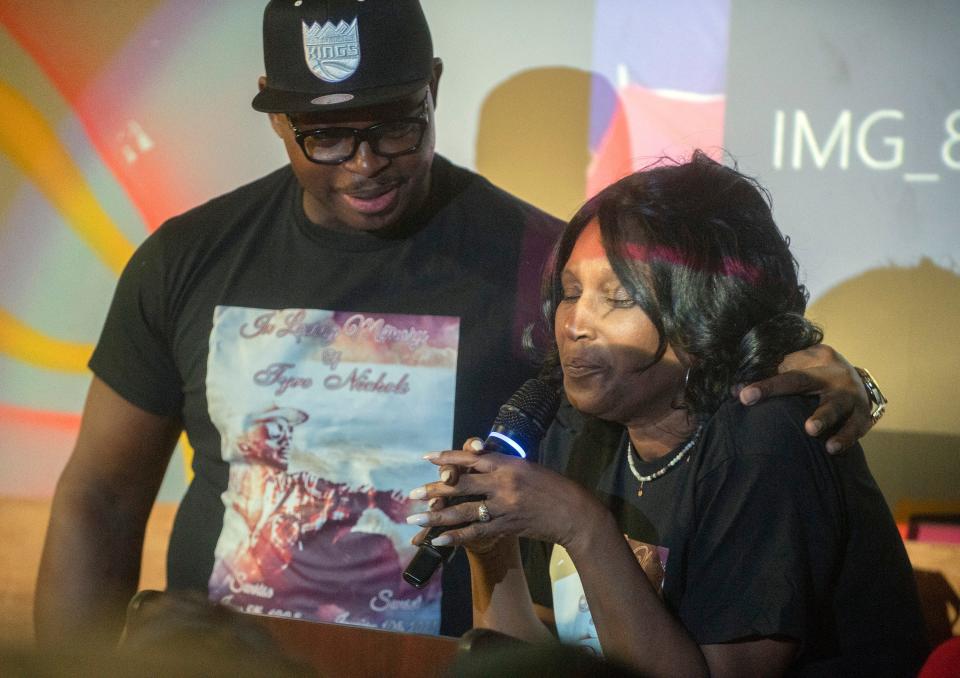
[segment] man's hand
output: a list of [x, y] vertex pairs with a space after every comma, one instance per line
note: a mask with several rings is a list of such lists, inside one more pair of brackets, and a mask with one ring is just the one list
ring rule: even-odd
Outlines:
[[819, 406], [805, 422], [805, 429], [811, 436], [830, 435], [826, 442], [827, 451], [835, 455], [850, 446], [869, 431], [874, 422], [871, 417], [871, 404], [860, 376], [849, 362], [830, 346], [821, 344], [787, 355], [779, 366], [777, 375], [745, 386], [740, 390], [739, 399], [745, 405], [751, 405], [769, 397], [798, 394], [814, 394], [820, 397]]

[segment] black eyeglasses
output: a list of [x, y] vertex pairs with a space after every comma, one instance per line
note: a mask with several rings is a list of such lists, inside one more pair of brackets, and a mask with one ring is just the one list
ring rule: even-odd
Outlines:
[[356, 153], [361, 142], [366, 141], [377, 155], [387, 158], [392, 158], [416, 152], [422, 142], [428, 123], [425, 96], [420, 105], [420, 114], [415, 117], [407, 117], [378, 123], [362, 129], [346, 127], [329, 127], [305, 131], [299, 130], [288, 115], [288, 121], [298, 143], [307, 159], [318, 164], [331, 165], [341, 164], [351, 159]]

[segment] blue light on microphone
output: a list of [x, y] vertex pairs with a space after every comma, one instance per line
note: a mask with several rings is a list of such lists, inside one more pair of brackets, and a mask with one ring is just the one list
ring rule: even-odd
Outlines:
[[504, 442], [517, 453], [518, 457], [525, 459], [527, 455], [524, 449], [514, 440], [507, 436], [495, 431], [491, 431], [488, 436], [488, 438], [492, 437]]

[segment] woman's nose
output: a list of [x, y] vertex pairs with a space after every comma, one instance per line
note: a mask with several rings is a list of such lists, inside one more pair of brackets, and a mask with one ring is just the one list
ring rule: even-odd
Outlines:
[[588, 339], [593, 337], [593, 313], [584, 297], [582, 296], [568, 306], [564, 321], [563, 328], [568, 338], [572, 340]]

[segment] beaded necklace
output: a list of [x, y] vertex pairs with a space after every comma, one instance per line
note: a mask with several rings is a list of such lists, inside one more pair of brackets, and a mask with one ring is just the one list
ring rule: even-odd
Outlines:
[[648, 475], [640, 475], [633, 458], [634, 452], [628, 433], [627, 457], [628, 465], [631, 472], [640, 483], [637, 495], [639, 497], [643, 495], [644, 482], [656, 480], [661, 477], [685, 458], [687, 454], [696, 442], [701, 432], [703, 427], [700, 425], [684, 445], [666, 465], [658, 470]]

